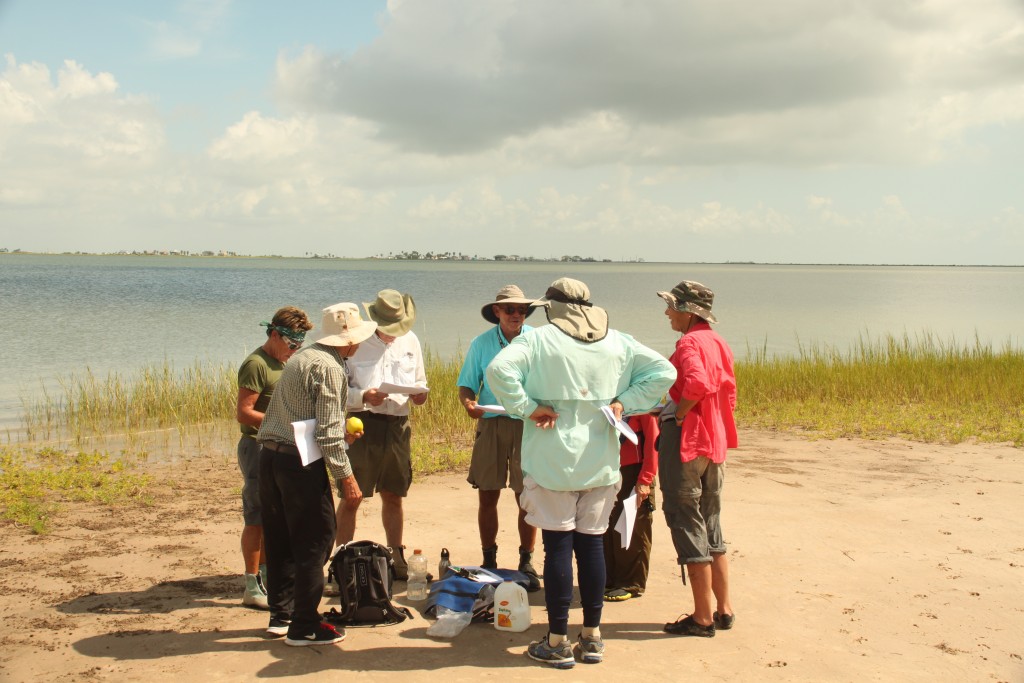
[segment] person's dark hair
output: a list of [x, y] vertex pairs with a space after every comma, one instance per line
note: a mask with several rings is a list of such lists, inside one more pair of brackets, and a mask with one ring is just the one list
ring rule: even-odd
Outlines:
[[286, 306], [277, 311], [272, 319], [271, 324], [267, 329], [267, 335], [270, 336], [274, 326], [305, 332], [312, 329], [313, 325], [309, 320], [305, 312], [295, 307], [290, 306]]

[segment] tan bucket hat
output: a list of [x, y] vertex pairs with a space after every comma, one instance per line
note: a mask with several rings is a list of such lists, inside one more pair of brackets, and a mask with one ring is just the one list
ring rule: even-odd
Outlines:
[[493, 324], [499, 324], [499, 318], [493, 313], [493, 305], [510, 304], [525, 304], [531, 306], [525, 316], [528, 317], [533, 314], [534, 309], [532, 306], [536, 300], [527, 298], [521, 289], [517, 286], [513, 284], [508, 284], [499, 289], [494, 301], [486, 304], [482, 307], [481, 312], [482, 316], [489, 322]]
[[321, 345], [342, 347], [358, 344], [370, 337], [377, 328], [377, 323], [361, 319], [358, 307], [355, 303], [344, 302], [323, 309], [322, 322], [319, 334], [313, 341]]
[[386, 289], [379, 292], [376, 299], [373, 303], [363, 303], [369, 318], [377, 323], [377, 329], [387, 335], [397, 337], [404, 335], [411, 329], [415, 321], [416, 313], [414, 302], [410, 294], [402, 294], [396, 290]]
[[608, 317], [605, 310], [592, 304], [589, 300], [590, 294], [589, 289], [585, 283], [569, 278], [559, 278], [552, 283], [542, 298], [535, 302], [532, 306], [545, 307], [548, 321], [573, 338], [589, 343], [599, 341], [607, 335], [608, 327]]

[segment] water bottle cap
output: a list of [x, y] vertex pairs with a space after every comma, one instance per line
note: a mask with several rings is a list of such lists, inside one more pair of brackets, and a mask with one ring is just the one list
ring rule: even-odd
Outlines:
[[417, 555], [422, 554], [422, 550], [420, 549], [414, 549], [414, 555]]

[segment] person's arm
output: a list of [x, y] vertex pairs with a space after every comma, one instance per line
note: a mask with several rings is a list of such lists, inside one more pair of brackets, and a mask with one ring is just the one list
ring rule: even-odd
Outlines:
[[637, 342], [631, 340], [633, 353], [633, 362], [628, 386], [616, 398], [611, 407], [615, 411], [615, 402], [621, 403], [627, 413], [639, 413], [647, 411], [654, 407], [670, 388], [676, 378], [676, 370], [670, 362], [660, 354]]
[[658, 420], [655, 415], [648, 413], [630, 419], [636, 426], [635, 430], [644, 434], [641, 471], [638, 476], [638, 486], [641, 482], [649, 488], [657, 474], [658, 462], [658, 453], [655, 445], [659, 434]]
[[482, 418], [485, 412], [478, 408], [477, 396], [470, 388], [463, 386], [458, 386], [458, 394], [460, 402], [470, 417], [476, 419]]
[[[416, 360], [416, 386], [427, 386], [427, 381], [425, 371], [425, 366], [422, 349], [417, 338], [415, 342], [415, 347], [414, 352]], [[425, 392], [410, 396], [410, 400], [416, 405], [423, 405], [427, 400], [429, 396], [429, 392]]]
[[[527, 395], [524, 384], [526, 375], [529, 371], [531, 349], [524, 335], [520, 335], [510, 344], [497, 354], [487, 367], [486, 376], [488, 387], [509, 415], [523, 419], [541, 420], [545, 425], [558, 416], [549, 407], [541, 406]], [[536, 416], [540, 408], [548, 408]]]
[[239, 387], [236, 403], [236, 420], [241, 424], [253, 427], [258, 429], [261, 425], [265, 414], [255, 410], [255, 405], [261, 393], [252, 390]]

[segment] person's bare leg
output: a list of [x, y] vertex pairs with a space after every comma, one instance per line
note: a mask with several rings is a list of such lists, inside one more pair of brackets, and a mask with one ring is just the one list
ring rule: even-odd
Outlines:
[[694, 610], [692, 614], [694, 621], [703, 626], [707, 626], [713, 623], [712, 608], [712, 569], [710, 561], [700, 563], [691, 563], [686, 565], [694, 601]]
[[481, 543], [481, 548], [491, 548], [496, 545], [497, 535], [499, 530], [498, 505], [500, 499], [501, 489], [489, 491], [478, 490], [478, 524]]
[[336, 515], [337, 528], [336, 533], [336, 547], [351, 542], [354, 538], [357, 514], [361, 499], [353, 503], [343, 498], [337, 506]]
[[729, 565], [726, 553], [717, 553], [712, 555], [713, 560], [711, 565], [712, 581], [712, 589], [716, 602], [716, 611], [721, 615], [732, 615], [733, 613], [729, 591]]
[[404, 523], [403, 500], [401, 496], [385, 491], [380, 491], [382, 504], [381, 517], [388, 547], [397, 548], [403, 546], [403, 529]]
[[262, 560], [262, 525], [244, 525], [241, 537], [241, 549], [246, 574], [254, 574], [258, 573], [260, 564]]
[[532, 552], [535, 548], [537, 533], [537, 529], [529, 524], [525, 521], [526, 513], [519, 504], [520, 500], [520, 493], [515, 495], [518, 508], [518, 530], [520, 541], [520, 549]]

